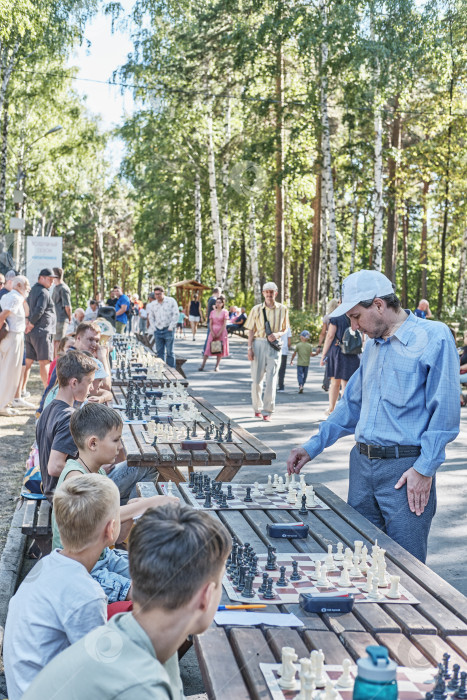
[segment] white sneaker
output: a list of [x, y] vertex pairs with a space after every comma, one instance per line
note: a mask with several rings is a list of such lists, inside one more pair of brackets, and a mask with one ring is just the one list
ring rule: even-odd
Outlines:
[[12, 406], [15, 407], [35, 408], [35, 405], [30, 402], [27, 401], [23, 398], [14, 398], [12, 402]]
[[27, 399], [28, 398], [32, 395], [31, 394], [29, 391], [26, 390], [21, 392], [21, 398]]
[[17, 411], [16, 411], [13, 409], [7, 407], [7, 408], [0, 410], [0, 416], [6, 416], [10, 417], [16, 415], [17, 415]]

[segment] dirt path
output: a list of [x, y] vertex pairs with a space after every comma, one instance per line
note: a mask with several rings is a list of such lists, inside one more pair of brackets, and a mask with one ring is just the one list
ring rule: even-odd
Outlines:
[[[19, 409], [21, 414], [11, 417], [0, 417], [0, 555], [3, 550], [10, 525], [11, 520], [19, 495], [25, 467], [25, 462], [35, 437], [35, 424], [34, 411], [30, 409]], [[42, 388], [42, 384], [40, 380], [38, 370], [33, 366], [28, 386], [31, 396], [28, 400], [35, 405], [39, 404]]]

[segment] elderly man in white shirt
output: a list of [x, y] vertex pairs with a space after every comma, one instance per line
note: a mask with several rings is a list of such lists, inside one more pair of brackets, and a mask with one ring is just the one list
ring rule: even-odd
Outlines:
[[162, 286], [154, 287], [155, 301], [147, 306], [149, 325], [154, 328], [157, 355], [161, 360], [166, 361], [168, 366], [175, 367], [175, 358], [173, 351], [174, 335], [179, 315], [178, 305], [175, 299], [171, 297], [166, 297]]
[[[26, 299], [30, 291], [29, 280], [23, 276], [16, 276], [13, 280], [12, 289], [8, 294], [4, 295], [0, 301], [1, 310], [0, 315], [0, 329], [6, 324], [8, 329], [7, 335], [0, 343], [0, 416], [13, 416], [18, 412], [7, 405], [14, 399], [19, 383], [22, 367], [24, 344], [24, 333], [26, 325], [25, 316], [25, 307]], [[32, 405], [22, 399], [16, 399], [16, 405], [29, 407]]]

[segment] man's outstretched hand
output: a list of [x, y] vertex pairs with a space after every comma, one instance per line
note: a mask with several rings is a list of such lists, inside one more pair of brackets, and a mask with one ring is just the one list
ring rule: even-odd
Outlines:
[[407, 482], [407, 496], [410, 510], [420, 516], [424, 511], [429, 499], [432, 481], [432, 477], [428, 477], [420, 474], [412, 467], [403, 473], [399, 480], [395, 485], [396, 490], [400, 488]]
[[287, 470], [288, 474], [299, 473], [302, 467], [310, 460], [310, 456], [303, 447], [299, 447], [292, 450], [288, 458], [287, 463]]

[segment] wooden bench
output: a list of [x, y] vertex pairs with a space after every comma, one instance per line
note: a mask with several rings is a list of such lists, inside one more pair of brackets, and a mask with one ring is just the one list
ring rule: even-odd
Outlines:
[[[451, 664], [458, 663], [465, 669], [467, 658], [467, 598], [410, 554], [324, 486], [315, 484], [315, 492], [330, 508], [311, 512], [304, 518], [311, 529], [306, 539], [268, 539], [265, 526], [274, 522], [296, 522], [301, 519], [296, 510], [234, 510], [210, 511], [212, 516], [222, 522], [240, 543], [250, 542], [257, 553], [265, 553], [271, 543], [279, 553], [326, 552], [329, 544], [336, 545], [339, 541], [352, 548], [354, 540], [362, 540], [370, 549], [376, 540], [385, 549], [388, 572], [401, 576], [401, 582], [419, 601], [417, 605], [368, 603], [355, 605], [351, 613], [335, 614], [306, 613], [298, 604], [268, 605], [268, 612], [292, 612], [303, 621], [305, 626], [298, 628], [250, 627], [217, 627], [214, 622], [207, 631], [193, 639], [209, 700], [241, 700], [249, 698], [265, 700], [271, 696], [258, 664], [280, 662], [282, 646], [292, 646], [300, 658], [306, 656], [314, 649], [322, 649], [327, 664], [340, 664], [346, 656], [355, 660], [364, 655], [367, 644], [380, 644], [387, 647], [390, 655], [398, 664], [418, 668], [435, 668], [445, 653], [449, 653]], [[154, 486], [141, 483], [140, 495], [147, 496], [154, 495]], [[184, 500], [183, 494], [174, 484], [173, 493]], [[232, 603], [223, 589], [222, 604]], [[162, 493], [162, 484], [157, 483], [157, 490]]]
[[44, 555], [50, 553], [52, 540], [52, 526], [51, 522], [52, 510], [50, 503], [46, 500], [41, 500], [23, 499], [20, 508], [24, 511], [21, 532], [28, 537], [34, 540], [29, 550], [29, 554], [34, 558], [39, 558]]
[[247, 338], [247, 333], [244, 327], [240, 327], [240, 328], [228, 331], [229, 335], [231, 335], [235, 334], [241, 336], [239, 337]]

